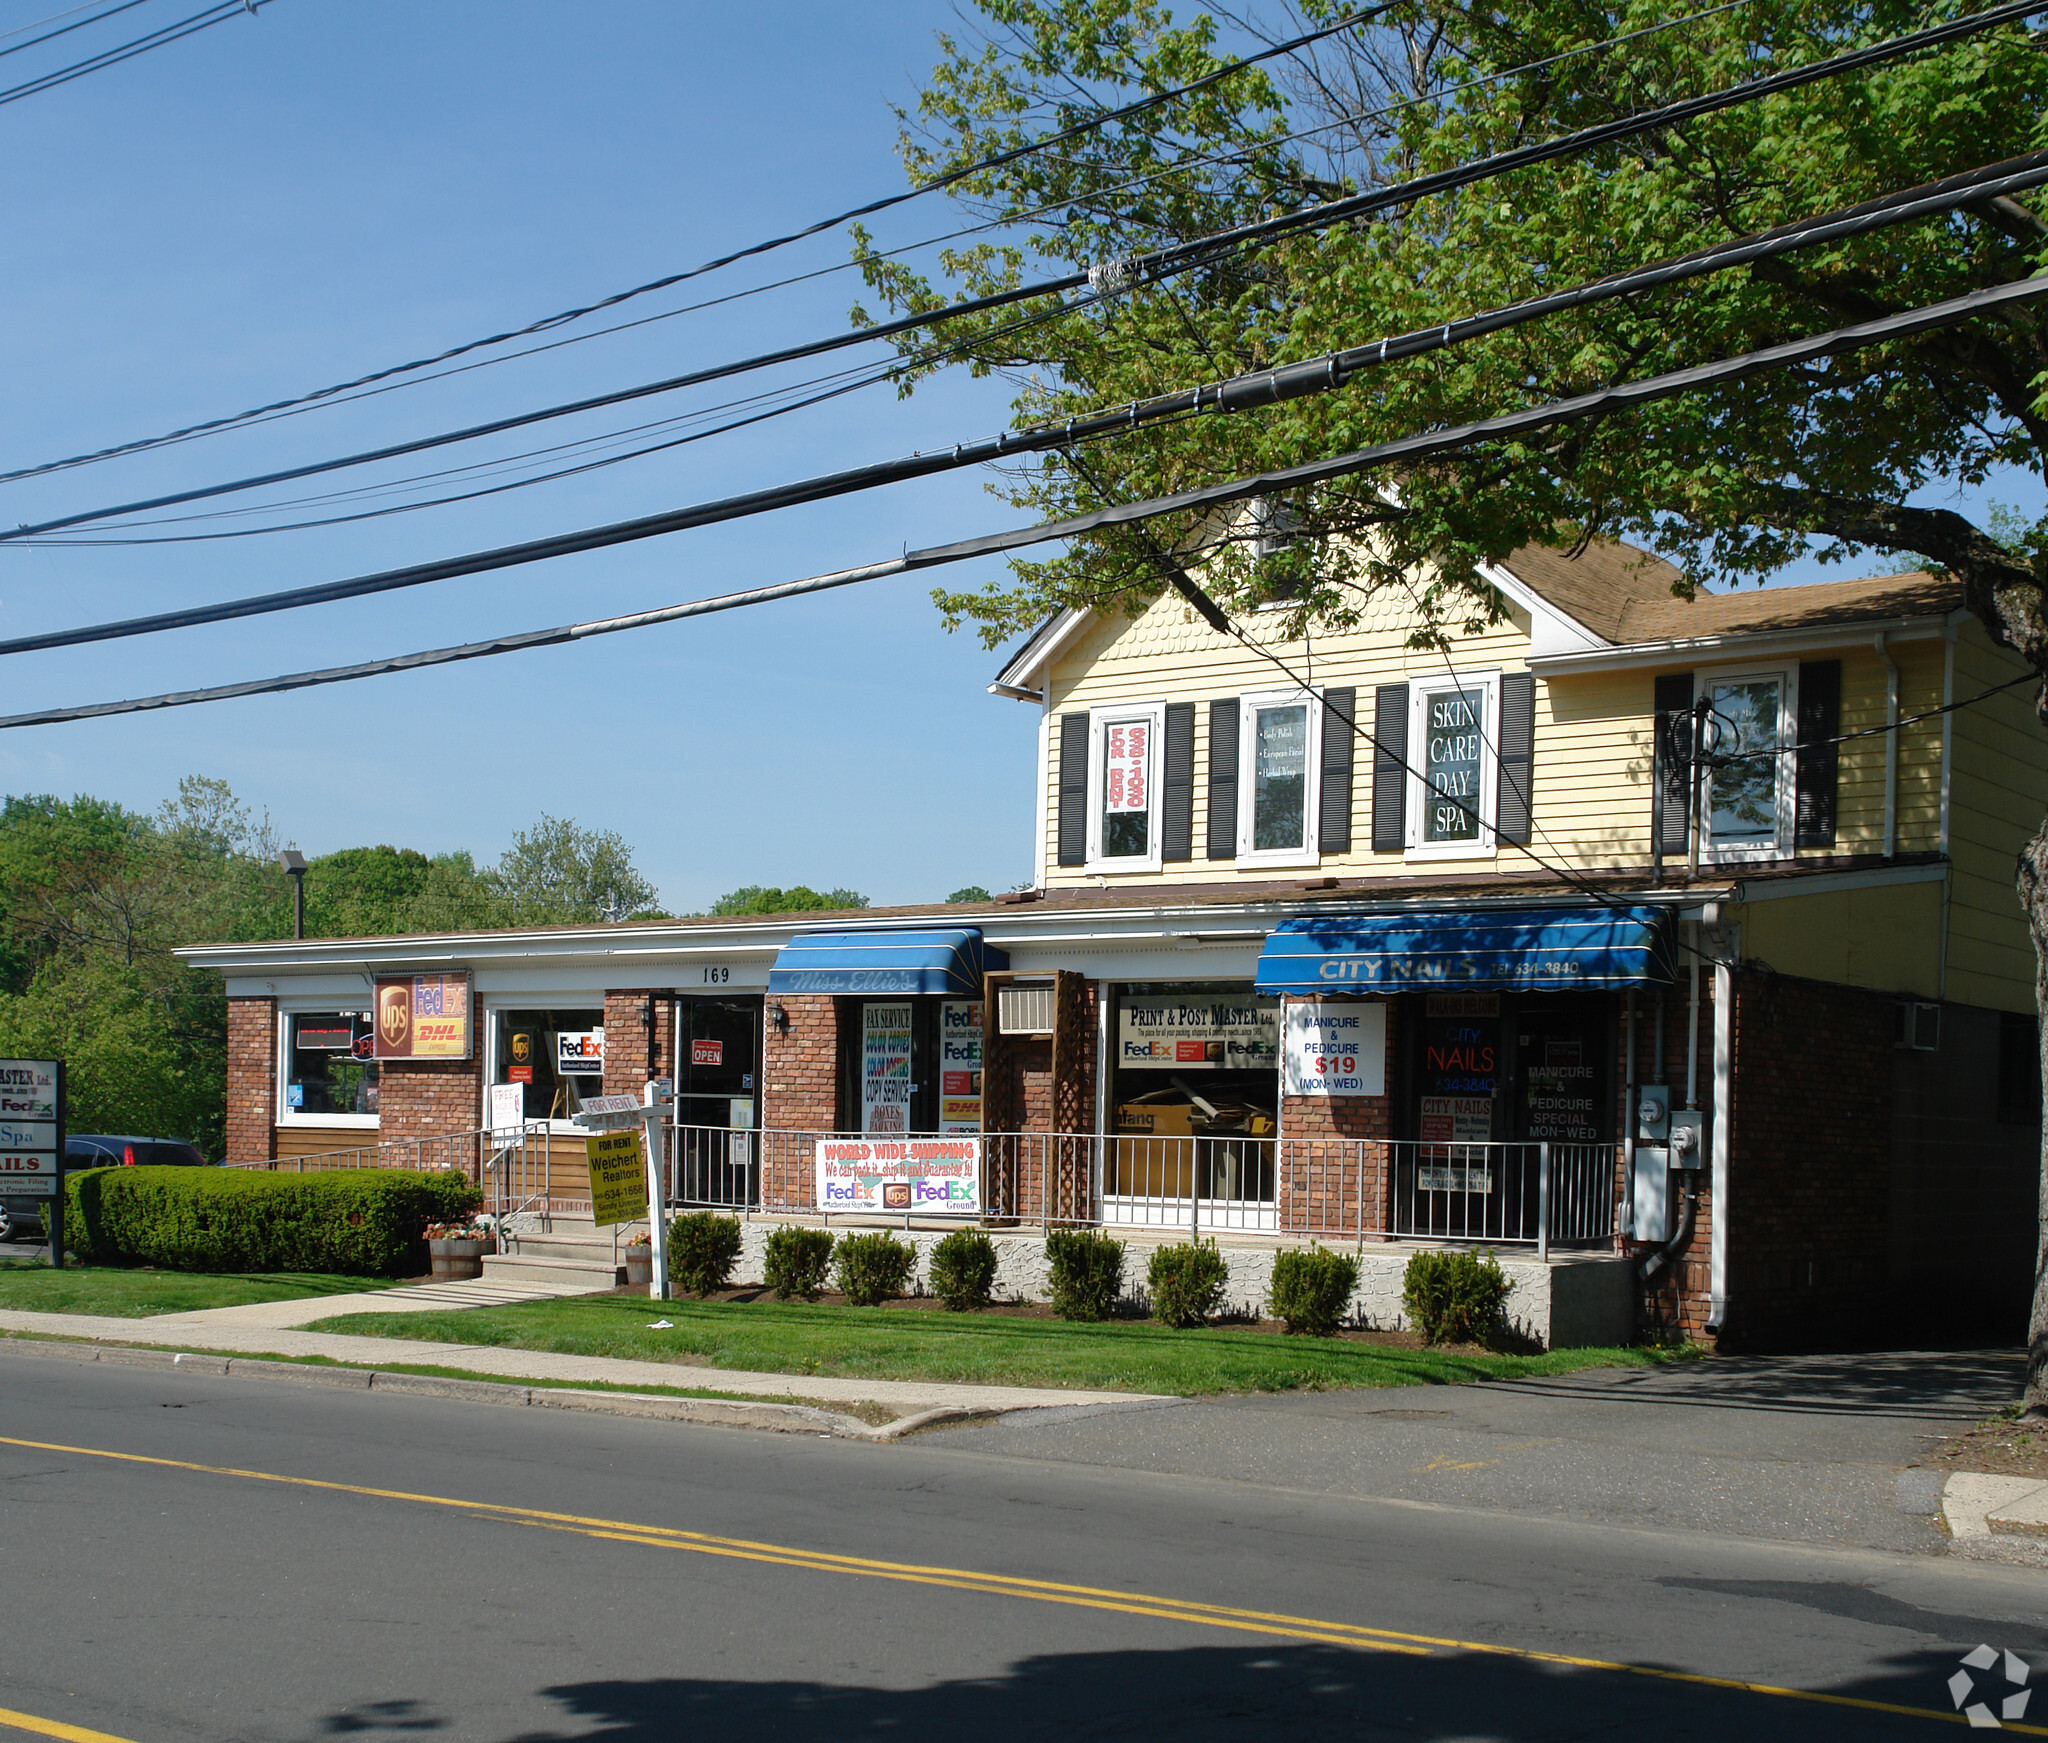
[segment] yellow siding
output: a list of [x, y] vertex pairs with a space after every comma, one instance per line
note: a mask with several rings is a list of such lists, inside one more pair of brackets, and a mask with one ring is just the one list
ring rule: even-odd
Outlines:
[[[1371, 731], [1373, 686], [1443, 675], [1446, 671], [1526, 668], [1530, 625], [1521, 613], [1482, 633], [1452, 638], [1450, 655], [1406, 645], [1416, 619], [1405, 603], [1380, 594], [1361, 628], [1347, 634], [1271, 645], [1271, 659], [1213, 632], [1170, 593], [1134, 618], [1096, 620], [1053, 664], [1047, 722], [1045, 815], [1057, 815], [1059, 714], [1126, 702], [1206, 702], [1287, 685], [1295, 679], [1359, 689], [1360, 726]], [[1490, 863], [1501, 871], [1527, 871], [1543, 860], [1583, 869], [1648, 863], [1654, 672], [1632, 670], [1576, 674], [1537, 682], [1533, 782], [1534, 854], [1503, 846]], [[1803, 850], [1803, 856], [1880, 853], [1883, 845], [1885, 738], [1880, 734], [1841, 745], [1836, 847]], [[1941, 724], [1931, 720], [1900, 731], [1896, 850], [1905, 853], [1939, 848]], [[1401, 854], [1370, 851], [1371, 747], [1361, 739], [1354, 760], [1351, 852], [1327, 855], [1302, 874], [1398, 876], [1487, 869], [1485, 859], [1409, 861]], [[1238, 875], [1231, 863], [1206, 860], [1208, 709], [1197, 706], [1192, 860], [1155, 871], [1108, 874], [1108, 883], [1205, 883]], [[1824, 652], [1843, 663], [1843, 732], [1884, 726], [1886, 672], [1874, 645]], [[1941, 700], [1943, 645], [1936, 637], [1896, 644], [1903, 716], [1935, 708]], [[1092, 885], [1096, 875], [1057, 864], [1056, 830], [1046, 830], [1043, 875], [1049, 887]], [[1246, 878], [1285, 878], [1286, 870], [1244, 868]], [[1759, 664], [1796, 665], [1798, 654], [1773, 654]]]
[[1939, 996], [1942, 884], [1939, 880], [1774, 899], [1737, 906], [1732, 917], [1741, 924], [1741, 954], [1779, 973], [1926, 999]]
[[[2021, 847], [2041, 825], [2048, 806], [2048, 742], [2033, 712], [2034, 686], [2026, 683], [1973, 706], [1957, 708], [1951, 716], [1950, 851], [1952, 859], [1946, 997], [1993, 1010], [2031, 1011], [2034, 1007], [2034, 954], [2015, 887], [2016, 860]], [[1973, 619], [1961, 626], [1954, 648], [1953, 700], [1961, 702], [2024, 671], [2019, 657], [1996, 647]]]

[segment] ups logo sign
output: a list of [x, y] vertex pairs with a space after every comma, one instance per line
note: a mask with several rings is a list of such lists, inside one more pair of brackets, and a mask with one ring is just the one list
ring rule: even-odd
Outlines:
[[387, 1050], [401, 1052], [407, 1048], [411, 1025], [411, 1002], [409, 988], [403, 984], [381, 986], [378, 995], [378, 1029]]
[[533, 1057], [533, 1036], [526, 1032], [516, 1032], [511, 1036], [510, 1049], [512, 1061], [517, 1064], [529, 1064]]

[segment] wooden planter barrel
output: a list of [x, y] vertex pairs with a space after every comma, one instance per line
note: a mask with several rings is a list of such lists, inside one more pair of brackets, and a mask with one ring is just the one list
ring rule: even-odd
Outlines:
[[482, 1278], [482, 1257], [495, 1251], [495, 1238], [477, 1239], [436, 1239], [429, 1239], [432, 1275], [435, 1280], [465, 1280]]
[[650, 1287], [652, 1280], [652, 1249], [650, 1245], [626, 1246], [620, 1252], [625, 1271], [627, 1286]]

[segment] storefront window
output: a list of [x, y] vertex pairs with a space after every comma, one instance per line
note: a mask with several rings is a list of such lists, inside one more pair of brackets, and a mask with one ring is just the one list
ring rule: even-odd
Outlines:
[[287, 1018], [284, 1084], [284, 1112], [289, 1116], [348, 1115], [376, 1116], [378, 1109], [378, 1063], [369, 1057], [372, 1045], [372, 1022], [369, 1010], [289, 1014]]
[[970, 1134], [981, 1131], [983, 1104], [983, 1003], [931, 995], [907, 995], [888, 999], [843, 999], [839, 1008], [841, 1056], [840, 1130], [876, 1136]]
[[580, 1110], [585, 1099], [602, 1094], [604, 1064], [604, 1013], [601, 1007], [540, 1010], [499, 1010], [494, 1017], [493, 1083], [516, 1083], [524, 1086], [524, 1118], [567, 1120]]
[[1274, 1195], [1273, 1139], [1278, 1131], [1280, 1000], [1239, 987], [1127, 987], [1117, 992], [1114, 1030], [1116, 1049], [1111, 1080], [1111, 1125], [1119, 1140], [1106, 1148], [1104, 1191], [1111, 1198], [1176, 1199], [1194, 1196], [1249, 1202], [1271, 1202]]

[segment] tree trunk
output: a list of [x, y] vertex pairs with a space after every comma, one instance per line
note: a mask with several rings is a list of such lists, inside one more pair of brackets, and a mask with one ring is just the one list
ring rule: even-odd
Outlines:
[[[2023, 1400], [2029, 1414], [2048, 1415], [2048, 1020], [2039, 1024], [2043, 1085], [2042, 1160], [2035, 1282], [2029, 1319], [2027, 1364]], [[2021, 852], [2018, 877], [2019, 891], [2026, 911], [2037, 958], [2036, 999], [2037, 1012], [2048, 1012], [2048, 821]]]

